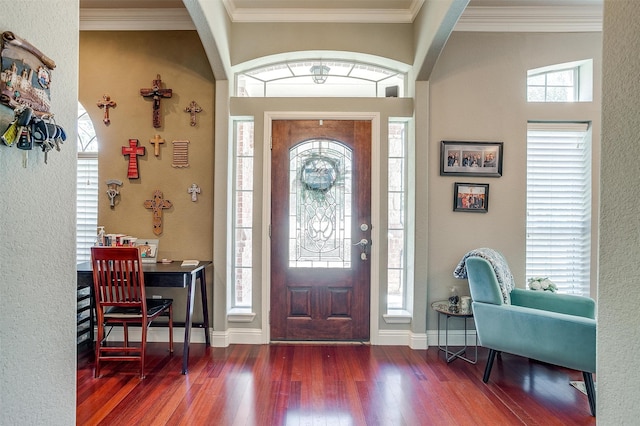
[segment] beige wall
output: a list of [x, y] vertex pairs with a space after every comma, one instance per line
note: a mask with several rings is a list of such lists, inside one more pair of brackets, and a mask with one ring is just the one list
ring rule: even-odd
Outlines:
[[331, 51], [354, 52], [375, 55], [408, 64], [413, 63], [413, 30], [411, 24], [350, 24], [304, 23], [273, 23], [249, 24], [237, 23], [232, 26], [231, 39], [231, 65], [236, 65], [254, 59], [275, 54], [311, 50], [321, 51], [326, 50]]
[[[600, 101], [601, 33], [563, 34], [505, 33], [475, 33], [455, 32], [449, 40], [434, 70], [431, 80], [429, 161], [430, 169], [428, 175], [418, 170], [417, 182], [428, 180], [429, 214], [429, 232], [428, 277], [430, 301], [446, 298], [448, 287], [455, 285], [468, 294], [467, 281], [453, 279], [452, 272], [457, 263], [466, 252], [476, 247], [492, 247], [505, 253], [519, 288], [525, 286], [526, 162], [526, 129], [528, 120], [587, 120], [593, 122], [593, 205], [597, 207], [600, 118]], [[594, 68], [594, 91], [593, 102], [569, 104], [527, 104], [526, 99], [526, 74], [529, 69], [560, 63], [593, 58]], [[453, 177], [439, 175], [440, 144], [441, 140], [480, 141], [504, 141], [503, 175], [499, 178]], [[483, 214], [452, 212], [453, 182], [489, 183], [489, 213]], [[596, 278], [597, 215], [593, 211], [593, 235], [592, 277]], [[430, 311], [429, 329], [435, 328], [435, 315]]]
[[640, 153], [640, 89], [638, 52], [640, 48], [640, 3], [635, 0], [605, 0], [603, 37], [604, 53], [603, 59], [602, 186], [600, 255], [600, 269], [598, 293], [599, 307], [597, 365], [598, 423], [604, 425], [627, 425], [638, 424], [640, 409], [638, 402], [638, 384], [640, 380], [640, 360], [637, 355], [640, 350], [640, 330], [638, 316], [640, 289], [637, 278], [640, 274], [640, 220], [636, 196], [640, 183], [638, 160]]
[[68, 138], [59, 151], [50, 152], [47, 165], [40, 150], [30, 151], [27, 168], [22, 168], [22, 152], [14, 147], [0, 146], [0, 258], [0, 423], [4, 425], [73, 425], [75, 420], [76, 374], [76, 291], [75, 249], [76, 139], [78, 51], [78, 1], [56, 0], [38, 3], [37, 7], [11, 0], [0, 0], [0, 32], [9, 31], [31, 43], [57, 64], [52, 73], [51, 108], [57, 123], [65, 129]]
[[[80, 72], [79, 99], [90, 115], [99, 141], [99, 225], [105, 226], [106, 233], [123, 233], [141, 238], [160, 238], [159, 258], [212, 260], [213, 210], [213, 127], [215, 84], [211, 70], [197, 33], [192, 31], [147, 32], [81, 32], [80, 37]], [[161, 76], [163, 87], [173, 89], [172, 97], [161, 100], [161, 128], [152, 127], [152, 102], [140, 96], [140, 89], [150, 87], [157, 74]], [[155, 189], [160, 189], [173, 206], [163, 212], [163, 233], [158, 237], [153, 234], [152, 212], [144, 207], [144, 201], [150, 199]], [[147, 153], [138, 159], [139, 179], [127, 179], [128, 157], [122, 156], [121, 147], [127, 146], [130, 138], [139, 139], [139, 146], [145, 147]], [[173, 140], [189, 140], [189, 168], [172, 168], [172, 144]], [[107, 127], [102, 121], [104, 112], [95, 104], [107, 93], [118, 105], [110, 111], [111, 124]], [[115, 207], [111, 208], [106, 194], [108, 178], [123, 181]], [[190, 126], [190, 115], [183, 111], [193, 99], [204, 110], [197, 115], [197, 126]], [[160, 146], [160, 156], [154, 156], [154, 146], [149, 142], [158, 133], [166, 142]], [[196, 202], [192, 202], [188, 189], [194, 182], [202, 189]], [[182, 306], [182, 292], [175, 290], [171, 296], [177, 298], [176, 307]], [[182, 318], [181, 310], [177, 307], [176, 318]]]

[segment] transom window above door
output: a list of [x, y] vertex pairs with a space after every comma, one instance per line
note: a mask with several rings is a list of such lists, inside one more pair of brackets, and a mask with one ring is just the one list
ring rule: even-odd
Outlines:
[[308, 60], [286, 61], [250, 69], [236, 74], [236, 83], [235, 92], [237, 97], [400, 97], [404, 96], [405, 78], [405, 73], [378, 65], [342, 60], [310, 59]]

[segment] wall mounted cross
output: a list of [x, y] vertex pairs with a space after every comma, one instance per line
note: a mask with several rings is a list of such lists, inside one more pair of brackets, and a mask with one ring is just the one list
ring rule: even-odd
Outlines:
[[196, 114], [202, 112], [202, 108], [200, 106], [199, 107], [195, 101], [191, 101], [190, 105], [189, 106], [185, 108], [185, 112], [191, 113], [190, 114], [190, 125], [195, 127], [196, 123]]
[[135, 179], [139, 178], [137, 155], [145, 155], [145, 147], [138, 147], [138, 139], [129, 139], [129, 147], [122, 146], [122, 155], [129, 155], [129, 159], [127, 177], [130, 179]]
[[106, 181], [107, 187], [108, 185], [107, 194], [110, 200], [110, 207], [113, 208], [115, 207], [115, 197], [120, 194], [119, 193], [118, 187], [123, 185], [123, 182], [119, 180], [115, 179], [111, 179]]
[[188, 189], [188, 193], [192, 194], [191, 195], [191, 200], [194, 202], [198, 201], [197, 200], [197, 194], [200, 194], [201, 192], [201, 188], [195, 183], [193, 183]]
[[161, 138], [157, 133], [152, 140], [151, 138], [149, 141], [153, 146], [154, 144], [154, 154], [156, 157], [159, 156], [159, 144], [161, 144], [165, 143], [165, 140]]
[[153, 118], [152, 122], [155, 129], [161, 127], [160, 120], [160, 103], [162, 98], [172, 98], [172, 89], [161, 89], [162, 81], [160, 75], [158, 74], [156, 79], [152, 83], [152, 88], [144, 88], [140, 89], [140, 93], [142, 97], [148, 98], [152, 98], [153, 102]]
[[115, 101], [111, 100], [110, 96], [108, 94], [104, 94], [106, 95], [103, 95], [103, 99], [97, 102], [97, 105], [100, 109], [104, 109], [103, 123], [106, 125], [110, 125], [109, 108], [115, 108], [117, 105]]
[[163, 199], [163, 193], [159, 190], [155, 190], [153, 194], [153, 198], [144, 202], [144, 208], [153, 210], [153, 217], [152, 221], [153, 227], [153, 232], [155, 235], [159, 235], [163, 232], [162, 213], [162, 209], [167, 209], [172, 207], [172, 203], [168, 200]]

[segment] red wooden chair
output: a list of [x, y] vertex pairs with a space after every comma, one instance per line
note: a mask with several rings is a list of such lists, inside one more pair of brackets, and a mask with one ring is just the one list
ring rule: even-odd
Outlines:
[[[140, 361], [140, 377], [144, 379], [144, 366], [147, 330], [152, 321], [164, 313], [169, 315], [169, 350], [173, 353], [173, 322], [172, 299], [146, 299], [145, 292], [144, 278], [140, 253], [137, 247], [92, 247], [91, 252], [97, 325], [97, 334], [95, 364], [95, 377], [100, 377], [101, 361]], [[124, 333], [124, 343], [120, 345], [106, 341], [105, 328], [122, 325]], [[131, 346], [129, 342], [128, 329], [130, 325], [141, 326], [142, 333], [140, 346]]]

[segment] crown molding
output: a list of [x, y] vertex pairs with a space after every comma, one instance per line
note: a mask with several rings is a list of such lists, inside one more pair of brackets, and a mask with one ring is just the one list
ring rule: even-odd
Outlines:
[[378, 9], [344, 8], [337, 9], [317, 8], [238, 8], [233, 0], [222, 0], [232, 22], [245, 23], [289, 22], [302, 23], [412, 23], [426, 0], [413, 0], [408, 9]]
[[230, 15], [234, 23], [413, 23], [413, 14], [408, 10], [394, 10], [372, 9], [365, 10], [359, 9], [341, 9], [338, 14], [336, 11], [324, 9], [300, 9], [286, 8], [274, 10], [275, 9], [263, 9], [254, 8], [250, 9], [238, 9]]
[[563, 6], [533, 6], [529, 7], [466, 7], [453, 31], [500, 32], [602, 32], [602, 6], [583, 6], [579, 7]]
[[138, 8], [116, 9], [85, 8], [80, 10], [80, 21], [79, 30], [84, 31], [145, 31], [168, 30], [194, 30], [196, 29], [188, 12], [186, 9], [163, 8], [153, 9]]
[[[583, 6], [579, 7], [561, 6], [501, 7], [475, 7], [471, 6], [466, 8], [453, 31], [501, 32], [602, 32], [602, 6]], [[365, 10], [359, 9], [330, 10], [324, 9], [248, 9], [236, 9], [233, 0], [222, 0], [234, 22], [299, 22], [303, 23], [322, 22], [363, 23], [412, 23], [425, 0], [414, 0], [410, 8], [393, 11], [378, 9]], [[142, 8], [112, 9], [92, 8], [82, 8], [80, 12], [80, 31], [95, 31], [196, 30], [195, 26], [187, 10], [180, 8], [160, 8], [156, 9]]]

